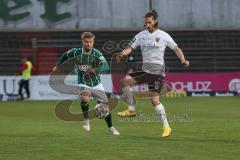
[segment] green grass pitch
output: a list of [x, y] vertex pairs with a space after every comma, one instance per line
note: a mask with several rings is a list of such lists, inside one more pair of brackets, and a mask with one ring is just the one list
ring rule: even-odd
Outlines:
[[[136, 160], [146, 159], [157, 160], [163, 159], [176, 160], [208, 160], [228, 160], [239, 159], [240, 153], [240, 97], [187, 97], [185, 98], [163, 98], [162, 101], [170, 118], [173, 131], [171, 136], [166, 139], [161, 138], [162, 125], [158, 120], [150, 116], [153, 112], [150, 101], [146, 99], [138, 99], [137, 108], [141, 116], [129, 121], [117, 117], [116, 112], [126, 108], [125, 104], [119, 103], [118, 108], [113, 112], [114, 120], [114, 125], [122, 134], [118, 137], [114, 137], [109, 134], [103, 120], [97, 119], [91, 121], [91, 132], [87, 133], [83, 131], [81, 122], [68, 122], [57, 119], [54, 113], [55, 104], [59, 101], [34, 101], [0, 102], [0, 160], [33, 160], [31, 159], [39, 160], [91, 160], [127, 160], [131, 159]], [[75, 101], [72, 107], [72, 111], [76, 112], [80, 111], [79, 102]]]

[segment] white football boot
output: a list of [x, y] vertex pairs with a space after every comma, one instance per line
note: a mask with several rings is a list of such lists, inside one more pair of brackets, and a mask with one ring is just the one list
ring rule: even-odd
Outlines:
[[89, 119], [85, 119], [83, 122], [83, 126], [82, 126], [85, 131], [89, 132], [90, 130], [90, 123]]
[[110, 127], [109, 130], [110, 133], [115, 136], [119, 136], [120, 134], [115, 127]]

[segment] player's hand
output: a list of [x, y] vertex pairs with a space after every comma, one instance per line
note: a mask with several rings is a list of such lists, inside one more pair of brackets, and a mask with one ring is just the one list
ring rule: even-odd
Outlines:
[[95, 72], [95, 71], [96, 70], [91, 67], [87, 67], [89, 68], [85, 71], [85, 75], [88, 75], [89, 76]]
[[52, 69], [52, 72], [56, 72], [58, 69], [55, 65]]
[[116, 57], [116, 59], [118, 63], [122, 60], [126, 58], [125, 57], [122, 53], [119, 53]]
[[182, 63], [186, 68], [189, 67], [190, 63], [188, 60], [184, 60]]

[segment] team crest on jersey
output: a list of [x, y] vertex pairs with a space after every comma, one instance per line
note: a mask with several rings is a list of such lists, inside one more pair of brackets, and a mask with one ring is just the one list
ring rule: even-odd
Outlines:
[[157, 37], [155, 38], [156, 42], [159, 42], [161, 40], [159, 39], [161, 38]]

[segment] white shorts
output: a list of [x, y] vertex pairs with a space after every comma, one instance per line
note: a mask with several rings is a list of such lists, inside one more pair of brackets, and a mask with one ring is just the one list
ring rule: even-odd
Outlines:
[[102, 83], [101, 83], [96, 86], [92, 87], [82, 84], [78, 84], [78, 86], [80, 86], [82, 88], [91, 89], [98, 90], [105, 91], [105, 90]]
[[88, 86], [83, 84], [79, 84], [79, 85], [81, 89], [80, 93], [84, 91], [90, 92], [89, 93], [90, 95], [99, 102], [103, 102], [106, 103], [108, 102], [107, 94], [106, 96], [105, 90], [102, 84], [102, 83], [98, 84], [97, 86], [93, 87]]

